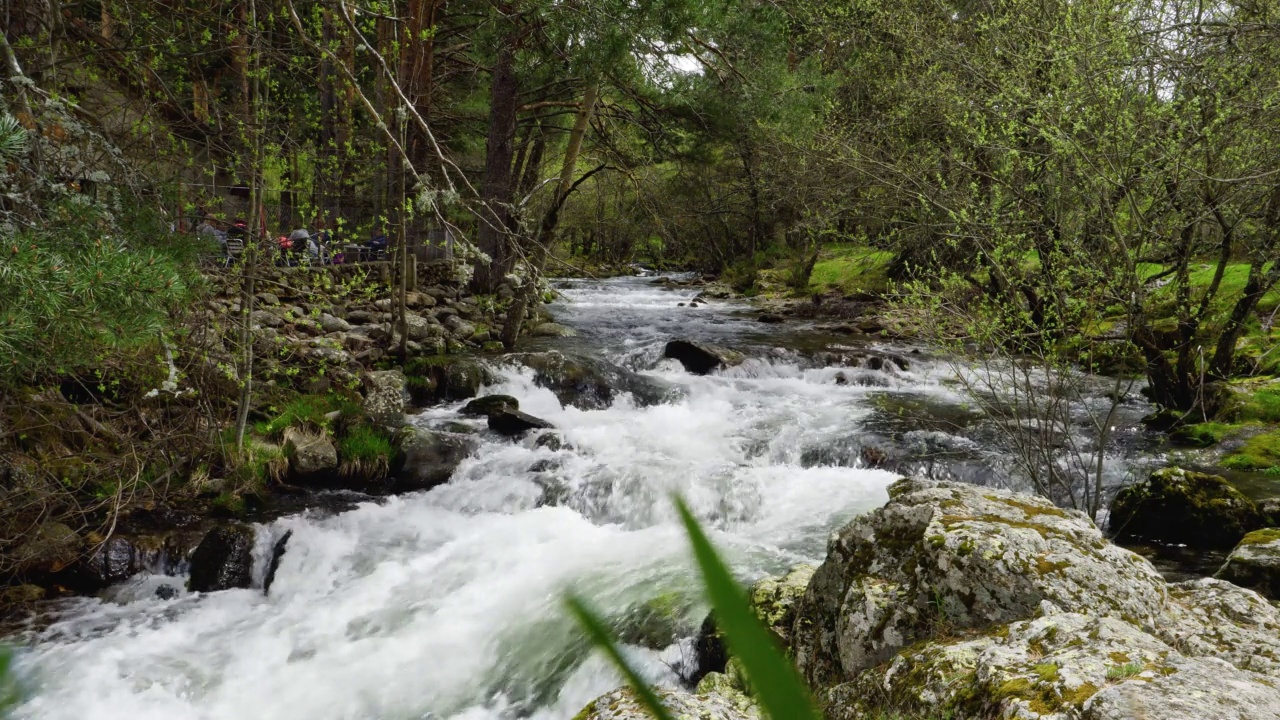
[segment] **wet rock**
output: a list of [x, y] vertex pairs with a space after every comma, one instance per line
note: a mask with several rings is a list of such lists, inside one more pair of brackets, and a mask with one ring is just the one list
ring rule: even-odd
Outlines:
[[285, 532], [282, 536], [275, 541], [272, 548], [272, 552], [264, 578], [263, 587], [263, 594], [267, 595], [273, 583], [278, 570], [279, 565], [286, 551], [288, 542], [292, 535], [292, 529]]
[[463, 400], [476, 397], [480, 387], [493, 381], [490, 373], [483, 365], [471, 358], [438, 355], [412, 358], [405, 366], [404, 371], [408, 379], [408, 388], [413, 401], [419, 405], [428, 405], [438, 402]]
[[656, 596], [632, 608], [621, 621], [618, 636], [622, 642], [655, 650], [662, 650], [676, 641], [682, 633], [684, 615], [690, 608], [690, 604], [684, 596], [675, 592], [667, 592]]
[[325, 333], [346, 332], [351, 331], [351, 324], [347, 321], [324, 312], [320, 317], [319, 324]]
[[1184, 544], [1194, 547], [1232, 547], [1247, 533], [1264, 525], [1264, 520], [1254, 503], [1220, 477], [1171, 467], [1156, 471], [1146, 480], [1122, 489], [1116, 496], [1111, 506], [1109, 525], [1118, 542], [1140, 539], [1161, 543]]
[[402, 430], [398, 438], [401, 462], [393, 477], [393, 487], [398, 492], [408, 492], [426, 490], [448, 482], [459, 465], [474, 451], [478, 444], [473, 438], [463, 435], [411, 427]]
[[193, 529], [157, 535], [114, 535], [70, 569], [65, 578], [66, 584], [80, 592], [95, 592], [143, 572], [174, 574], [181, 572], [189, 554], [204, 536]]
[[672, 386], [659, 379], [639, 374], [600, 359], [551, 351], [513, 355], [510, 359], [534, 370], [534, 383], [551, 390], [563, 405], [571, 405], [580, 409], [602, 409], [610, 406], [620, 393], [630, 393], [638, 406], [649, 406], [667, 401], [675, 392]]
[[750, 589], [750, 603], [758, 617], [774, 635], [781, 647], [789, 647], [791, 643], [791, 635], [797, 606], [802, 599], [817, 568], [812, 565], [801, 565], [794, 568], [785, 575], [779, 578], [769, 577], [761, 579]]
[[512, 437], [522, 435], [528, 431], [540, 429], [550, 429], [555, 427], [551, 423], [526, 413], [507, 408], [488, 415], [488, 427], [499, 434]]
[[254, 544], [254, 530], [247, 525], [232, 524], [217, 527], [209, 531], [192, 554], [188, 589], [193, 592], [211, 592], [236, 588], [248, 588], [252, 581], [252, 552]]
[[545, 448], [554, 452], [557, 452], [568, 447], [561, 436], [555, 432], [541, 433], [534, 443], [534, 446], [538, 448]]
[[407, 379], [399, 370], [385, 370], [366, 373], [364, 377], [364, 392], [363, 409], [366, 415], [372, 422], [389, 427], [401, 427], [405, 422], [405, 413], [409, 400], [409, 394], [407, 390]]
[[460, 410], [460, 414], [471, 416], [488, 416], [506, 409], [519, 410], [519, 401], [514, 397], [507, 395], [490, 395], [470, 401]]
[[1130, 619], [1136, 623], [1153, 623], [1165, 606], [1165, 582], [1147, 560], [1106, 542], [1090, 520], [1079, 512], [1061, 509], [1040, 498], [960, 484], [902, 480], [891, 486], [889, 504], [850, 523], [831, 538], [826, 561], [816, 572], [796, 615], [794, 652], [798, 666], [814, 686], [825, 686], [889, 660], [906, 646], [931, 636], [941, 622], [956, 631], [989, 627], [1052, 612], [1073, 612]]
[[782, 323], [786, 320], [783, 316], [775, 313], [762, 313], [757, 319], [758, 322], [769, 324], [777, 324]]
[[288, 460], [291, 472], [296, 476], [303, 479], [321, 479], [335, 471], [338, 466], [337, 450], [327, 435], [310, 433], [294, 428], [289, 428], [284, 431], [282, 447]]
[[[759, 711], [745, 696], [729, 697], [716, 693], [694, 694], [663, 688], [656, 688], [655, 693], [674, 718], [685, 718], [701, 720], [757, 720], [761, 717]], [[590, 703], [575, 716], [575, 720], [651, 720], [652, 716], [631, 688], [619, 688], [603, 695]]]
[[694, 672], [689, 679], [690, 683], [695, 685], [710, 673], [723, 673], [729, 660], [729, 653], [724, 637], [715, 620], [714, 615], [708, 614], [701, 625], [695, 640], [695, 658], [696, 662]]
[[539, 487], [541, 492], [535, 503], [536, 507], [556, 507], [566, 505], [571, 497], [571, 486], [565, 478], [549, 473], [540, 473], [532, 478], [533, 482]]
[[675, 340], [667, 343], [662, 356], [679, 361], [687, 371], [693, 374], [704, 375], [721, 368], [730, 367], [740, 364], [745, 359], [740, 353], [713, 345], [687, 340]]
[[157, 587], [154, 594], [156, 598], [163, 600], [170, 600], [178, 598], [181, 594], [180, 590], [174, 586], [165, 584]]
[[1280, 529], [1268, 528], [1248, 533], [1233, 550], [1222, 567], [1214, 576], [1242, 587], [1252, 589], [1273, 600], [1280, 600]]
[[41, 574], [56, 573], [76, 561], [80, 554], [82, 541], [78, 534], [63, 522], [46, 522], [38, 527], [29, 539], [24, 542], [13, 551], [11, 559], [18, 574], [24, 576]]
[[554, 322], [545, 322], [537, 325], [532, 329], [531, 334], [536, 337], [573, 337], [577, 336], [577, 332], [571, 328]]

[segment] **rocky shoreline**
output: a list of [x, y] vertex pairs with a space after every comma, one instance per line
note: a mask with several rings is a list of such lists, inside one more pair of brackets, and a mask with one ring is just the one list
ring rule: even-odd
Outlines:
[[[1132, 718], [1250, 720], [1280, 717], [1280, 610], [1259, 593], [1216, 578], [1169, 584], [1146, 559], [1110, 543], [1086, 516], [1031, 496], [961, 484], [904, 479], [891, 486], [886, 506], [858, 518], [832, 536], [825, 563], [758, 582], [751, 593], [752, 604], [804, 676], [826, 717], [841, 720], [893, 718], [1017, 718], [1023, 720], [1118, 720]], [[678, 713], [725, 720], [760, 717], [750, 697], [749, 682], [732, 659], [702, 679], [695, 690], [665, 690], [664, 700]], [[1274, 559], [1280, 531], [1268, 530], [1248, 536], [1219, 574], [1229, 578], [1251, 577], [1235, 566], [1257, 563], [1256, 548]], [[617, 690], [586, 706], [581, 717], [596, 720], [646, 717], [628, 690]]]

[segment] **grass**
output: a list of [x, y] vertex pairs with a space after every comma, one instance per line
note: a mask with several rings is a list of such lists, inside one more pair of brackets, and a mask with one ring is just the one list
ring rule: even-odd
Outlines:
[[894, 257], [894, 253], [858, 244], [840, 243], [824, 246], [810, 276], [809, 291], [815, 294], [837, 291], [847, 295], [859, 292], [882, 292], [888, 287], [887, 269]]
[[1128, 663], [1107, 668], [1106, 679], [1109, 681], [1122, 681], [1137, 675], [1144, 671], [1144, 665], [1137, 663]]
[[355, 402], [333, 393], [322, 395], [302, 395], [286, 403], [271, 420], [254, 423], [253, 429], [256, 434], [270, 438], [278, 438], [288, 427], [294, 427], [317, 430], [330, 429], [331, 424], [327, 416], [335, 411], [343, 415], [355, 415], [360, 412], [359, 407]]
[[1242, 395], [1243, 402], [1235, 412], [1236, 420], [1245, 421], [1280, 422], [1280, 388], [1265, 388], [1246, 394]]
[[381, 479], [389, 473], [391, 462], [395, 452], [391, 439], [381, 431], [366, 425], [359, 425], [350, 429], [340, 441], [337, 448], [340, 461], [339, 473], [348, 476], [358, 476], [373, 480]]
[[1216, 422], [1208, 422], [1191, 425], [1183, 426], [1170, 433], [1169, 438], [1176, 446], [1199, 448], [1215, 445], [1240, 428], [1241, 424]]

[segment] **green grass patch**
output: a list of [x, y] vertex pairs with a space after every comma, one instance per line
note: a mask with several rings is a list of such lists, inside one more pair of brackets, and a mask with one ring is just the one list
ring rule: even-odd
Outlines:
[[1222, 461], [1222, 466], [1228, 469], [1250, 471], [1268, 471], [1272, 468], [1280, 467], [1280, 431], [1271, 431], [1256, 435], [1248, 439], [1242, 447], [1226, 456]]
[[882, 292], [888, 288], [887, 268], [895, 256], [892, 252], [855, 244], [831, 244], [824, 247], [810, 277], [809, 290], [815, 294], [836, 291], [846, 294], [861, 292]]
[[352, 416], [360, 414], [360, 406], [354, 401], [336, 394], [330, 393], [323, 395], [303, 395], [289, 401], [280, 408], [271, 420], [254, 423], [253, 428], [254, 432], [264, 437], [277, 438], [289, 427], [295, 427], [316, 430], [332, 430], [332, 423], [328, 417], [330, 413], [338, 412], [340, 416]]
[[1237, 398], [1241, 401], [1234, 414], [1237, 420], [1243, 421], [1280, 422], [1280, 388], [1270, 387], [1247, 393], [1238, 393]]
[[1138, 663], [1128, 663], [1110, 667], [1107, 670], [1106, 677], [1108, 681], [1122, 681], [1140, 674], [1144, 669], [1143, 665]]
[[395, 451], [392, 439], [380, 430], [368, 425], [356, 425], [348, 430], [338, 443], [339, 473], [348, 477], [360, 477], [370, 480], [380, 480], [389, 474]]

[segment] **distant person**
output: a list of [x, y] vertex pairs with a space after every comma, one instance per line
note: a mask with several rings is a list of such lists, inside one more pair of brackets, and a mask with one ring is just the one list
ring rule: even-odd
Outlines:
[[227, 250], [228, 235], [226, 231], [220, 228], [220, 223], [215, 219], [211, 217], [206, 217], [197, 228], [196, 233], [199, 238], [208, 240], [217, 244], [221, 252], [225, 254]]
[[371, 239], [367, 246], [376, 253], [382, 253], [386, 251], [389, 245], [389, 241], [385, 233], [380, 227], [373, 231]]
[[292, 231], [288, 237], [290, 244], [290, 248], [295, 258], [301, 259], [308, 256], [312, 259], [319, 259], [319, 249], [310, 232], [304, 228], [300, 228]]

